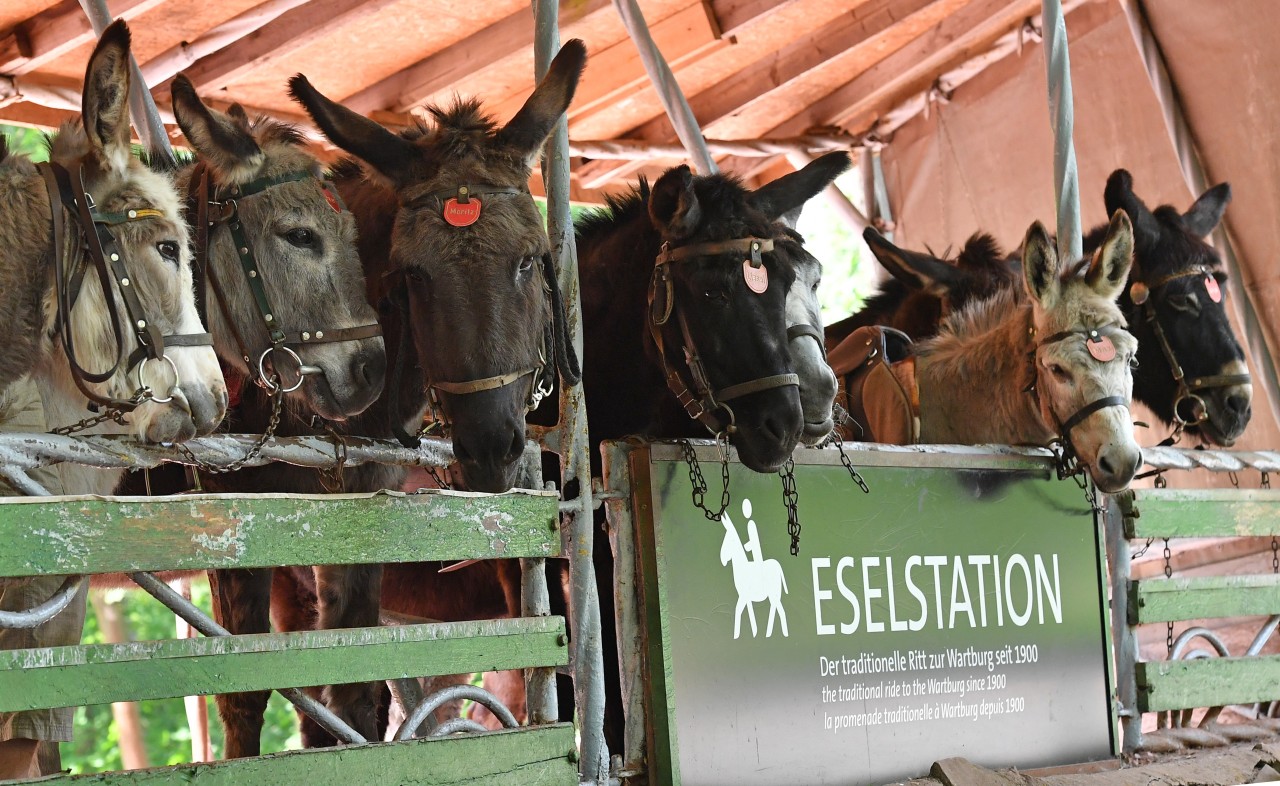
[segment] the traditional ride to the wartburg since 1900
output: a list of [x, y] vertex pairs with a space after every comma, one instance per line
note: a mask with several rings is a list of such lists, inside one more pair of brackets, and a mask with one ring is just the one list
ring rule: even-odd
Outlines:
[[[0, 781], [125, 783], [866, 784], [928, 776], [947, 784], [1043, 779], [1243, 783], [1280, 768], [1280, 493], [1269, 490], [1280, 452], [1232, 450], [1257, 414], [1277, 411], [1275, 367], [1223, 222], [1232, 189], [1209, 183], [1148, 6], [1139, 0], [939, 3], [869, 0], [832, 11], [828, 1], [666, 3], [651, 31], [635, 1], [534, 4], [374, 85], [336, 101], [326, 74], [299, 73], [283, 85], [294, 110], [259, 113], [227, 100], [222, 84], [390, 4], [373, 0], [241, 2], [160, 55], [140, 57], [147, 11], [184, 2], [29, 3], [0, 47], [0, 108], [36, 106], [30, 126], [66, 114], [40, 161], [0, 144]], [[962, 91], [1025, 46], [1044, 51], [1054, 165], [1037, 174], [1057, 231], [1032, 221], [1015, 247], [981, 231], [944, 253], [893, 236], [887, 134], [913, 119], [949, 142]], [[1064, 12], [1089, 37], [1119, 29], [1195, 197], [1150, 208], [1162, 191], [1112, 163], [1096, 228], [1082, 226]], [[880, 40], [886, 50], [862, 74], [919, 66], [929, 88], [858, 135], [720, 142], [704, 139], [699, 115], [734, 110], [809, 72], [819, 42], [849, 52]], [[57, 743], [108, 732], [71, 723], [77, 706], [212, 695], [223, 732], [222, 760], [84, 775], [63, 770]], [[856, 220], [885, 279], [857, 312], [824, 327], [818, 296], [825, 255], [796, 230], [801, 208], [821, 195]], [[173, 640], [81, 644], [90, 587], [141, 587], [193, 631]], [[822, 29], [688, 102], [668, 64], [717, 63], [790, 6], [831, 16]], [[569, 143], [568, 122], [585, 102], [602, 112], [651, 82], [669, 124], [614, 143]], [[532, 89], [471, 97], [467, 85], [521, 29], [536, 63]], [[264, 713], [272, 690], [294, 705], [305, 750], [263, 753]], [[569, 219], [571, 154], [599, 179], [633, 177], [596, 209]], [[689, 160], [646, 173], [615, 163], [668, 132], [680, 140], [648, 158]], [[721, 175], [716, 155], [786, 157], [784, 170]], [[83, 81], [41, 82], [38, 69], [83, 45]], [[589, 31], [606, 15], [631, 41], [560, 40], [560, 24]], [[855, 162], [866, 183], [866, 219], [833, 185]], [[447, 87], [458, 95], [410, 121], [387, 109], [420, 103]], [[179, 590], [208, 575], [212, 614]], [[695, 58], [684, 38], [701, 23], [716, 33]], [[861, 75], [839, 90], [893, 92]], [[747, 96], [748, 70], [774, 81]], [[1004, 9], [1000, 30], [976, 6]], [[928, 178], [956, 163], [938, 152]]]

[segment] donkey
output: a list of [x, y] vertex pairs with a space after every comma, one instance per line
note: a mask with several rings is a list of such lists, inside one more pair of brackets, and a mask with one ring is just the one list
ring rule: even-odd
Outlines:
[[[548, 390], [557, 369], [568, 383], [577, 383], [577, 361], [568, 342], [547, 231], [526, 185], [543, 144], [570, 103], [585, 62], [585, 45], [575, 39], [566, 43], [537, 88], [509, 123], [500, 127], [483, 114], [477, 101], [460, 101], [450, 109], [432, 109], [433, 125], [418, 125], [397, 135], [323, 97], [301, 74], [291, 79], [290, 90], [332, 142], [356, 157], [340, 163], [332, 173], [341, 197], [354, 213], [368, 296], [378, 307], [390, 357], [396, 358], [392, 381], [368, 410], [332, 427], [335, 433], [401, 438], [410, 443], [428, 411], [450, 427], [464, 482], [475, 491], [504, 491], [512, 485], [525, 442], [524, 416]], [[242, 491], [355, 492], [400, 487], [406, 474], [397, 467], [364, 465], [346, 468], [337, 478], [291, 465], [244, 470], [223, 481]], [[382, 567], [316, 567], [317, 627], [377, 626]], [[219, 572], [214, 600], [224, 625], [238, 634], [268, 631], [272, 570]], [[267, 693], [241, 693], [217, 697], [230, 757], [257, 755]], [[373, 683], [325, 687], [324, 703], [369, 740], [377, 735], [377, 691]], [[271, 408], [262, 389], [246, 387], [239, 414], [248, 429], [263, 428]], [[306, 613], [289, 613], [289, 598], [277, 598], [278, 621], [308, 622]], [[303, 721], [304, 741], [311, 746], [331, 740], [317, 725]], [[280, 434], [308, 433], [305, 422], [294, 418], [281, 425]]]
[[838, 388], [837, 380], [827, 360], [818, 290], [822, 276], [822, 264], [802, 248], [795, 261], [796, 278], [787, 294], [785, 307], [788, 343], [794, 371], [798, 375], [803, 424], [800, 439], [805, 445], [817, 445], [829, 437], [834, 430], [833, 405]]
[[[1252, 388], [1243, 351], [1235, 335], [1223, 304], [1226, 277], [1219, 254], [1203, 240], [1219, 223], [1232, 195], [1226, 182], [1204, 192], [1184, 214], [1165, 204], [1152, 212], [1134, 192], [1131, 174], [1121, 168], [1109, 176], [1104, 193], [1107, 211], [1123, 210], [1134, 224], [1135, 264], [1119, 302], [1139, 343], [1138, 366], [1134, 373], [1134, 396], [1165, 422], [1216, 445], [1229, 446], [1245, 431], [1251, 415]], [[1086, 250], [1100, 245], [1101, 227], [1085, 237]]]
[[[263, 117], [252, 122], [237, 104], [226, 114], [206, 107], [186, 76], [179, 74], [171, 85], [175, 120], [200, 158], [181, 168], [176, 179], [191, 197], [187, 210], [207, 253], [207, 290], [200, 293], [208, 305], [208, 320], [219, 356], [232, 373], [270, 387], [276, 385], [300, 407], [329, 421], [340, 421], [364, 411], [381, 393], [386, 363], [376, 312], [368, 303], [357, 249], [355, 219], [337, 198], [335, 186], [324, 181], [321, 164], [305, 150], [303, 137], [292, 127]], [[206, 219], [211, 200], [216, 214]]]
[[972, 302], [988, 298], [1001, 289], [1015, 287], [1019, 281], [1016, 267], [1011, 266], [993, 237], [985, 233], [975, 233], [966, 242], [955, 260], [940, 259], [931, 255], [899, 248], [869, 226], [862, 236], [877, 259], [893, 277], [865, 302], [860, 311], [827, 327], [825, 337], [828, 350], [832, 349], [860, 326], [882, 325], [901, 331], [916, 341], [935, 335], [942, 317]]
[[799, 236], [778, 220], [823, 189], [849, 165], [848, 155], [837, 151], [753, 192], [725, 176], [693, 176], [686, 165], [667, 171], [650, 187], [644, 182], [629, 196], [611, 199], [609, 209], [583, 219], [577, 228], [584, 308], [584, 379], [592, 441], [643, 433], [664, 437], [692, 436], [708, 430], [728, 437], [746, 466], [769, 473], [782, 465], [797, 444], [805, 422], [787, 340], [786, 300], [800, 260], [810, 260]]
[[[51, 167], [42, 170], [24, 157], [12, 155], [0, 140], [0, 260], [0, 324], [6, 326], [4, 353], [0, 353], [0, 389], [29, 373], [38, 384], [49, 422], [71, 424], [85, 417], [86, 401], [127, 412], [129, 432], [151, 442], [175, 442], [211, 432], [225, 414], [228, 392], [198, 314], [193, 290], [188, 231], [181, 217], [180, 201], [170, 179], [151, 172], [131, 155], [128, 113], [130, 32], [123, 21], [105, 29], [86, 70], [81, 125], [65, 124], [50, 142]], [[108, 492], [98, 471], [85, 470], [82, 491]], [[139, 401], [133, 390], [149, 389], [152, 398]]]
[[1116, 212], [1092, 261], [1072, 262], [1058, 258], [1046, 229], [1037, 221], [1027, 232], [1022, 251], [1025, 297], [1008, 288], [945, 318], [939, 335], [918, 345], [915, 358], [919, 397], [921, 443], [962, 443], [1045, 444], [1061, 437], [1066, 453], [1079, 458], [1101, 490], [1112, 493], [1126, 488], [1142, 460], [1128, 412], [1132, 388], [1131, 366], [1138, 343], [1125, 329], [1126, 319], [1116, 303], [1128, 277], [1132, 259], [1133, 239], [1131, 223], [1123, 211]]

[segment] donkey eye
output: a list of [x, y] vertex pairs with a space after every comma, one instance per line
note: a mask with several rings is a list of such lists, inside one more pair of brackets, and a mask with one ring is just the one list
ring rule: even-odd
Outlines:
[[1193, 313], [1200, 311], [1198, 300], [1194, 294], [1182, 294], [1170, 296], [1168, 300], [1173, 309]]
[[299, 228], [288, 231], [285, 235], [286, 240], [293, 245], [300, 248], [312, 248], [315, 244], [315, 234], [309, 229], [303, 228]]
[[156, 244], [156, 247], [162, 258], [172, 263], [177, 264], [180, 258], [180, 248], [178, 242], [165, 240]]
[[724, 290], [716, 289], [708, 289], [710, 290], [705, 290], [703, 294], [705, 299], [718, 305], [724, 305], [728, 303], [728, 298]]
[[411, 268], [405, 273], [410, 282], [420, 285], [426, 285], [428, 282], [428, 277], [426, 273], [420, 269], [416, 268]]
[[518, 266], [518, 272], [523, 273], [529, 272], [533, 267], [535, 260], [535, 256], [525, 256], [520, 259]]
[[1071, 380], [1071, 375], [1063, 366], [1056, 364], [1049, 364], [1049, 370], [1059, 381], [1068, 382]]

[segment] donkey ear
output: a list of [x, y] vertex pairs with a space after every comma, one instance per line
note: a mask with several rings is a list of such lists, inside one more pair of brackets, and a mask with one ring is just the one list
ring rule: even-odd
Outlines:
[[801, 169], [777, 179], [754, 191], [748, 198], [749, 203], [767, 216], [772, 221], [799, 207], [819, 193], [850, 166], [851, 158], [847, 152], [835, 151], [815, 159]]
[[1096, 292], [1108, 300], [1114, 300], [1118, 298], [1127, 283], [1133, 258], [1133, 231], [1128, 215], [1122, 210], [1116, 210], [1112, 217], [1102, 244], [1095, 253], [1085, 277], [1087, 283]]
[[1061, 288], [1060, 281], [1060, 266], [1057, 254], [1049, 234], [1040, 222], [1036, 221], [1030, 227], [1024, 239], [1022, 255], [1024, 277], [1028, 293], [1045, 308], [1052, 308], [1056, 301]]
[[547, 73], [518, 112], [496, 135], [496, 140], [515, 149], [525, 160], [527, 166], [532, 167], [539, 157], [543, 144], [552, 132], [557, 122], [569, 107], [586, 62], [587, 54], [585, 45], [580, 39], [572, 39], [564, 44], [552, 62]]
[[289, 80], [289, 92], [292, 98], [303, 106], [324, 134], [339, 147], [370, 164], [375, 170], [396, 184], [403, 183], [410, 166], [417, 156], [416, 149], [412, 143], [389, 131], [377, 123], [327, 98], [318, 92], [302, 74], [297, 74]]
[[1108, 178], [1104, 193], [1104, 202], [1108, 214], [1114, 214], [1116, 210], [1124, 210], [1132, 223], [1135, 239], [1144, 242], [1153, 242], [1158, 239], [1161, 232], [1159, 222], [1141, 199], [1133, 192], [1133, 177], [1127, 170], [1117, 169]]
[[863, 238], [879, 262], [897, 279], [912, 289], [917, 289], [939, 298], [945, 298], [959, 278], [959, 272], [950, 264], [928, 255], [901, 249], [886, 239], [874, 228], [868, 227], [863, 234]]
[[648, 205], [652, 222], [665, 239], [683, 239], [693, 234], [701, 220], [701, 208], [693, 184], [693, 176], [688, 165], [682, 165], [665, 172], [653, 186]]
[[131, 80], [129, 63], [131, 35], [125, 21], [118, 20], [106, 28], [96, 46], [87, 66], [82, 104], [83, 123], [93, 157], [103, 170], [121, 172], [126, 168], [131, 153], [128, 102]]
[[1230, 184], [1224, 182], [1213, 187], [1202, 194], [1182, 217], [1184, 224], [1188, 230], [1202, 238], [1208, 236], [1217, 226], [1221, 220], [1227, 206], [1231, 200], [1232, 194]]
[[202, 102], [190, 80], [182, 73], [174, 78], [171, 88], [174, 116], [179, 126], [196, 152], [208, 160], [218, 171], [231, 174], [234, 179], [252, 176], [262, 163], [263, 154], [253, 137], [230, 116], [211, 110]]

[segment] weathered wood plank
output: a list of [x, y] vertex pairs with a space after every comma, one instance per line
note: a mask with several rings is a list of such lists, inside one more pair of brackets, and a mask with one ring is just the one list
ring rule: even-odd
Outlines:
[[1129, 608], [1131, 624], [1272, 614], [1280, 612], [1280, 575], [1246, 575], [1142, 580], [1130, 582], [1130, 597]]
[[1140, 711], [1147, 712], [1215, 706], [1226, 704], [1243, 704], [1280, 699], [1280, 655], [1242, 658], [1211, 658], [1192, 660], [1141, 662], [1136, 664]]
[[[0, 74], [19, 75], [29, 73], [96, 39], [89, 21], [79, 4], [73, 0], [64, 1], [23, 22], [0, 38]], [[112, 0], [111, 10], [115, 18], [132, 19], [160, 5], [163, 0]]]
[[89, 783], [107, 786], [243, 786], [247, 784], [378, 784], [412, 786], [443, 786], [484, 784], [488, 786], [571, 786], [578, 783], [573, 726], [564, 724], [415, 741], [288, 752], [262, 757], [114, 773], [46, 778], [40, 784]]
[[190, 495], [164, 498], [128, 497], [61, 497], [52, 499], [0, 498], [0, 576], [79, 573], [95, 573], [322, 564], [347, 564], [500, 557], [545, 557], [559, 554], [558, 498], [545, 492], [514, 492], [495, 496], [457, 492], [410, 494], [385, 492], [372, 495]]
[[1134, 491], [1134, 505], [1137, 515], [1125, 517], [1126, 535], [1131, 538], [1160, 537], [1215, 537], [1280, 535], [1280, 490], [1248, 489], [1143, 489]]
[[0, 712], [154, 699], [408, 677], [567, 665], [568, 661], [564, 620], [560, 616], [270, 634], [0, 651]]

